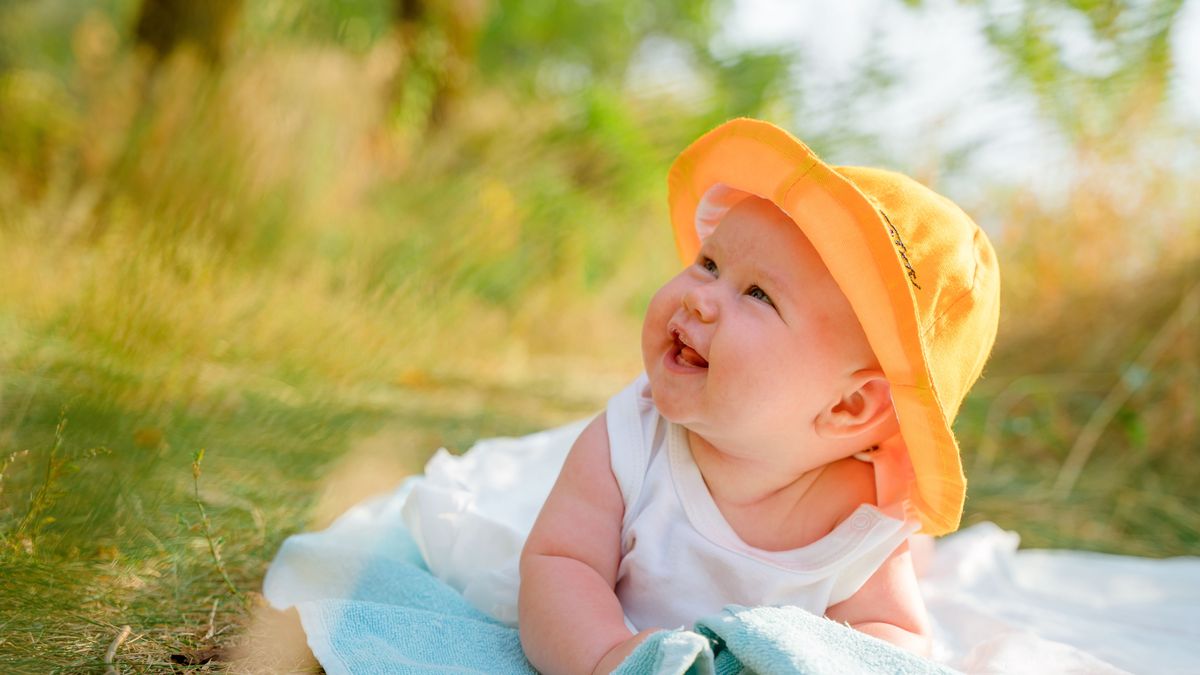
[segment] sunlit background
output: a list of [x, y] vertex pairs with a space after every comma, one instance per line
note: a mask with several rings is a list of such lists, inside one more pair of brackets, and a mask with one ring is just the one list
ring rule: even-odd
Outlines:
[[1004, 315], [995, 354], [956, 423], [970, 486], [964, 523], [990, 520], [1022, 534], [1023, 545], [1163, 556], [1200, 553], [1200, 428], [1200, 1], [864, 0], [838, 3], [707, 0], [249, 0], [0, 0], [0, 662], [37, 672], [102, 668], [105, 649], [123, 623], [133, 628], [120, 658], [139, 668], [224, 667], [256, 630], [249, 617], [265, 567], [285, 535], [324, 524], [366, 494], [391, 488], [441, 445], [462, 451], [479, 437], [524, 433], [591, 414], [639, 371], [638, 323], [650, 294], [677, 269], [665, 209], [665, 168], [686, 143], [730, 116], [751, 115], [785, 126], [831, 162], [880, 165], [907, 172], [958, 201], [989, 232], [1001, 258]]

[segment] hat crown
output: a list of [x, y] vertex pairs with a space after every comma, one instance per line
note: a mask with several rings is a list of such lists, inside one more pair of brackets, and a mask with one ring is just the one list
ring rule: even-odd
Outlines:
[[954, 418], [966, 394], [980, 375], [993, 344], [998, 322], [999, 294], [999, 276], [995, 253], [987, 237], [973, 220], [953, 202], [906, 175], [871, 167], [832, 167], [835, 171], [851, 181], [881, 213], [895, 248], [908, 276], [916, 305], [918, 322], [932, 377], [944, 415], [950, 420]]

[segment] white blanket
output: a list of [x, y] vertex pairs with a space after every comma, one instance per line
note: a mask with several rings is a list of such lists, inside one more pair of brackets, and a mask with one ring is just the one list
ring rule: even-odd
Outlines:
[[[1200, 673], [1200, 557], [1157, 560], [1072, 551], [1018, 550], [1018, 535], [984, 522], [938, 541], [931, 565], [919, 580], [935, 629], [935, 660], [954, 668], [973, 673]], [[431, 572], [456, 589], [477, 608], [509, 624], [516, 621], [517, 561], [523, 541], [561, 466], [566, 453], [584, 422], [516, 439], [487, 439], [459, 458], [440, 450], [428, 464], [424, 477], [409, 481], [404, 489], [353, 508], [325, 533], [304, 536], [308, 554], [281, 556], [273, 563], [263, 590], [274, 605], [289, 606], [298, 599], [318, 595], [356, 565], [348, 558], [375, 548], [381, 535], [402, 528], [410, 532]], [[336, 561], [337, 569], [325, 569], [320, 560]]]

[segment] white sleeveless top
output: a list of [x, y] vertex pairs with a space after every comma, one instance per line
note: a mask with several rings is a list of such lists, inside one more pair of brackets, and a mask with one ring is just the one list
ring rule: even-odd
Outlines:
[[714, 502], [693, 459], [684, 428], [662, 418], [651, 400], [648, 380], [644, 374], [610, 400], [605, 414], [611, 449], [611, 464], [625, 503], [616, 593], [628, 620], [636, 629], [688, 627], [728, 605], [796, 605], [816, 614], [852, 596], [906, 538], [920, 528], [918, 522], [903, 519], [905, 504], [897, 503], [881, 508], [865, 503], [824, 537], [799, 549], [767, 552], [744, 543], [724, 518]]

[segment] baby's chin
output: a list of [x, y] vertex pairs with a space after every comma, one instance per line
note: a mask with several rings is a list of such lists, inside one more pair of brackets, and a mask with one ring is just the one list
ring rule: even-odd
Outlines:
[[650, 384], [650, 394], [656, 409], [661, 416], [668, 421], [685, 427], [694, 421], [694, 415], [690, 414], [688, 408], [694, 405], [694, 401], [682, 399], [677, 395], [673, 396], [655, 387], [655, 379], [653, 371], [647, 370]]

